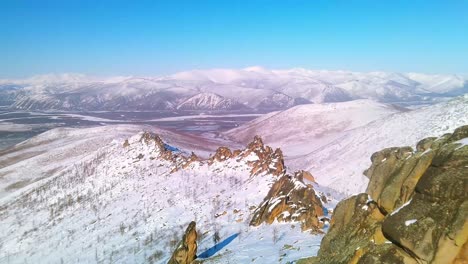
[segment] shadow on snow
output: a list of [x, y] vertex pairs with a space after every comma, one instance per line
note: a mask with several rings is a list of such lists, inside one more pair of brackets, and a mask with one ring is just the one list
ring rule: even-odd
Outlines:
[[199, 255], [198, 254], [198, 258], [208, 258], [212, 256], [222, 249], [223, 248], [230, 243], [237, 237], [238, 237], [239, 233], [238, 233], [231, 235], [231, 236], [220, 242], [214, 246], [208, 249]]

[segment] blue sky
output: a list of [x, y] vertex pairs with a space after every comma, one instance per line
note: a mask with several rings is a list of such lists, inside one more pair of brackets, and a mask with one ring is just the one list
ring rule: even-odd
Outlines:
[[239, 68], [256, 65], [272, 68], [304, 67], [314, 69], [338, 69], [360, 71], [380, 70], [385, 71], [468, 74], [468, 1], [403, 1], [393, 0], [351, 1], [249, 0], [215, 1], [193, 0], [143, 1], [29, 0], [1, 0], [0, 5], [1, 18], [0, 29], [0, 78], [12, 78], [48, 73], [75, 72], [96, 75], [159, 75], [197, 68]]

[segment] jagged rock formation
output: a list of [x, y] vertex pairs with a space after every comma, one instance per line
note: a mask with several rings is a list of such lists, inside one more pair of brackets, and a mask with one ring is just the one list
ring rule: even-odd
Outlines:
[[339, 203], [335, 210], [330, 229], [322, 242], [318, 257], [300, 262], [301, 263], [467, 263], [468, 217], [468, 125], [456, 129], [453, 134], [447, 134], [439, 138], [425, 138], [417, 144], [416, 151], [409, 147], [385, 149], [372, 155], [372, 165], [365, 173], [370, 179], [366, 193], [356, 195]]
[[[284, 160], [283, 155], [281, 149], [277, 148], [274, 152], [270, 146], [265, 146], [261, 138], [257, 134], [251, 143], [249, 143], [246, 149], [239, 154], [240, 159], [245, 158], [249, 159], [248, 163], [252, 166], [251, 175], [257, 175], [263, 173], [270, 173], [276, 176], [283, 175], [285, 172]], [[259, 159], [252, 159], [247, 158], [253, 154]]]
[[182, 239], [177, 246], [171, 258], [167, 264], [188, 264], [193, 263], [196, 257], [197, 249], [197, 237], [196, 224], [193, 220], [187, 228], [184, 234]]
[[261, 205], [254, 211], [250, 225], [257, 226], [263, 223], [271, 224], [275, 221], [284, 222], [296, 221], [301, 223], [302, 230], [310, 230], [317, 231], [321, 224], [319, 223], [318, 216], [323, 215], [322, 202], [310, 185], [305, 185], [302, 180], [303, 177], [306, 172], [302, 171], [297, 173], [293, 176], [287, 175], [282, 176], [279, 180], [274, 183]]
[[158, 158], [168, 161], [172, 164], [172, 172], [189, 167], [192, 164], [207, 162], [210, 166], [217, 162], [244, 162], [251, 168], [250, 172], [250, 176], [256, 176], [262, 174], [266, 174], [278, 177], [271, 188], [264, 200], [255, 211], [250, 224], [255, 226], [265, 223], [270, 224], [275, 221], [282, 222], [300, 222], [303, 230], [310, 230], [317, 232], [322, 223], [318, 220], [318, 216], [323, 215], [323, 209], [320, 197], [317, 196], [312, 186], [304, 184], [304, 178], [309, 181], [314, 182], [313, 176], [307, 171], [298, 171], [292, 176], [286, 174], [282, 152], [279, 148], [274, 151], [271, 147], [265, 145], [259, 136], [255, 136], [252, 142], [248, 144], [244, 150], [236, 150], [232, 151], [227, 147], [219, 147], [213, 155], [206, 161], [201, 160], [193, 153], [188, 157], [179, 153], [175, 154], [170, 150], [166, 148], [166, 145], [159, 136], [147, 132], [142, 135], [140, 140], [150, 145], [154, 145], [159, 154]]
[[[284, 161], [282, 152], [279, 148], [274, 151], [271, 147], [264, 145], [262, 140], [259, 136], [255, 136], [253, 141], [243, 150], [237, 150], [231, 151], [227, 146], [219, 147], [216, 151], [207, 161], [210, 165], [216, 162], [222, 162], [231, 159], [236, 158], [237, 161], [246, 161], [252, 168], [251, 175], [257, 175], [263, 173], [269, 173], [276, 176], [283, 175], [285, 171]], [[149, 132], [144, 132], [140, 140], [148, 145], [152, 145], [159, 154], [156, 158], [160, 158], [174, 163], [174, 167], [177, 171], [181, 167], [185, 167], [194, 162], [204, 162], [193, 153], [188, 157], [187, 157], [180, 153], [176, 153], [168, 148], [161, 138], [157, 135]], [[123, 143], [124, 148], [129, 146], [128, 140]]]
[[216, 151], [214, 155], [208, 160], [210, 160], [210, 164], [214, 162], [214, 161], [218, 161], [219, 162], [224, 161], [233, 157], [233, 153], [231, 151], [228, 147], [219, 147]]

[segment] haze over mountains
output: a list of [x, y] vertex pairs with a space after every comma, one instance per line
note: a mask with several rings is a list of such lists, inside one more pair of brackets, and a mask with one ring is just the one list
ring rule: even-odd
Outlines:
[[468, 91], [467, 79], [454, 75], [430, 75], [414, 73], [361, 72], [310, 70], [298, 68], [286, 70], [270, 70], [259, 67], [250, 67], [243, 69], [219, 69], [186, 71], [162, 77], [115, 77], [103, 79], [94, 78], [78, 74], [48, 75], [21, 80], [0, 80], [0, 104], [16, 109], [29, 110], [70, 110], [75, 111], [84, 110], [88, 111], [97, 110], [228, 110], [251, 111], [279, 110], [302, 104], [348, 101], [358, 99], [370, 99], [381, 102], [402, 105], [432, 104], [454, 96], [463, 94]]

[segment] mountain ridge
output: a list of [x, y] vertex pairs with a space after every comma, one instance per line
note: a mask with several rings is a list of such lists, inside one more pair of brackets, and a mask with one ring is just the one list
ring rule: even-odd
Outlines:
[[283, 94], [290, 101], [322, 103], [363, 99], [371, 99], [382, 102], [404, 105], [430, 104], [468, 92], [468, 82], [464, 78], [454, 75], [430, 75], [411, 73], [361, 72], [339, 71], [317, 71], [304, 69], [270, 70], [257, 67], [238, 69], [193, 70], [160, 77], [115, 77], [103, 78], [89, 77], [78, 74], [46, 75], [20, 80], [0, 80], [0, 92], [8, 87], [13, 89], [14, 96], [9, 106], [14, 109], [33, 110], [114, 110], [118, 109], [141, 110], [174, 110], [182, 102], [197, 94], [214, 93], [229, 100], [234, 100], [252, 109], [256, 109], [262, 101], [261, 108], [282, 109], [296, 105], [289, 103], [280, 103], [274, 100], [266, 105], [264, 104], [276, 94]]

